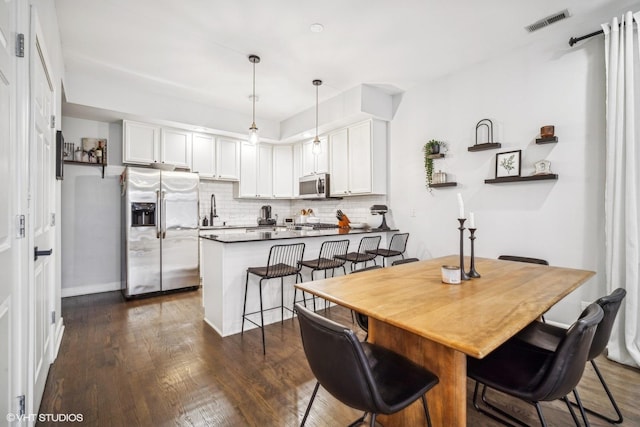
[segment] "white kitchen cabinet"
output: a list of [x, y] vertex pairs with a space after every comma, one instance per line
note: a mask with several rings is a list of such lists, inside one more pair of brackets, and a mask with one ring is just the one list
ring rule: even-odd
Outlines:
[[299, 177], [302, 176], [302, 144], [296, 144], [292, 146], [293, 152], [293, 162], [292, 166], [293, 174], [293, 197], [299, 197]]
[[217, 157], [216, 161], [217, 179], [221, 180], [238, 181], [240, 178], [240, 141], [238, 140], [224, 137], [216, 137], [216, 145]]
[[329, 134], [330, 158], [331, 190], [331, 196], [344, 196], [366, 194], [386, 194], [386, 150], [387, 128], [386, 122], [375, 120], [368, 120]]
[[294, 177], [293, 173], [294, 169], [293, 164], [293, 147], [290, 145], [273, 145], [273, 198], [289, 198], [293, 197]]
[[194, 133], [192, 137], [192, 171], [199, 174], [200, 178], [213, 179], [217, 177], [216, 168], [216, 141], [214, 136], [209, 134], [204, 134]]
[[181, 168], [191, 169], [191, 157], [192, 133], [181, 129], [161, 128], [160, 149], [160, 161], [164, 163], [174, 164], [176, 167]]
[[123, 163], [128, 164], [142, 164], [146, 165], [157, 161], [160, 157], [159, 145], [160, 137], [160, 126], [137, 122], [125, 120], [123, 122]]
[[215, 135], [194, 133], [192, 139], [192, 172], [198, 172], [201, 178], [208, 179], [238, 181], [240, 176], [240, 141], [234, 139], [223, 137], [216, 137]]
[[258, 149], [258, 163], [257, 186], [257, 198], [273, 197], [273, 147], [268, 144], [259, 144]]
[[272, 174], [273, 170], [272, 147], [268, 144], [261, 144], [255, 145], [244, 141], [241, 143], [240, 164], [240, 181], [238, 187], [238, 197], [243, 198], [272, 198]]
[[138, 164], [147, 165], [156, 162], [173, 164], [180, 168], [191, 169], [191, 147], [192, 143], [191, 132], [179, 129], [166, 128], [156, 125], [125, 120], [123, 124], [123, 164]]
[[332, 196], [339, 196], [348, 195], [349, 187], [349, 172], [348, 149], [348, 129], [345, 128], [333, 133], [329, 134], [330, 162], [330, 191]]
[[313, 155], [313, 140], [307, 141], [302, 144], [302, 176], [309, 175], [316, 173], [324, 173], [329, 171], [329, 152], [328, 148], [327, 137], [324, 136], [320, 138], [321, 153], [317, 155]]

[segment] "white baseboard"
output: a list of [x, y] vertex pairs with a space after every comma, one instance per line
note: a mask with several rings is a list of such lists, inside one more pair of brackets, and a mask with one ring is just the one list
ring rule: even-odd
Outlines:
[[61, 344], [61, 343], [65, 329], [64, 323], [62, 317], [60, 317], [58, 322], [56, 326], [55, 335], [55, 344], [53, 358], [52, 363], [56, 360]]
[[63, 287], [61, 290], [61, 298], [83, 295], [106, 292], [115, 291], [121, 289], [121, 282], [112, 282], [110, 283], [97, 284], [75, 287]]

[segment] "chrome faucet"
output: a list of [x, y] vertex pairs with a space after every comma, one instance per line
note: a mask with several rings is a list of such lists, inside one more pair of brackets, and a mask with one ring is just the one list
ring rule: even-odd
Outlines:
[[217, 218], [218, 216], [216, 210], [216, 203], [215, 194], [212, 193], [211, 198], [210, 218], [210, 225], [213, 226], [214, 218]]

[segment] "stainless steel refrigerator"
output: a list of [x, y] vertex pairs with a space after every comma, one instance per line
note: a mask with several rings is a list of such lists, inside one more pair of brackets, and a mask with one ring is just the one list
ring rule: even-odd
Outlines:
[[198, 204], [199, 200], [199, 179], [197, 174], [187, 172], [165, 171], [154, 169], [127, 167], [122, 176], [123, 245], [122, 256], [122, 291], [126, 297], [156, 292], [199, 286]]

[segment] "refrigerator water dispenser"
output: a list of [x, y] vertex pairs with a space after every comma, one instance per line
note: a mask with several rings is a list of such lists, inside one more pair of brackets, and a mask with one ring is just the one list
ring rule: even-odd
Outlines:
[[156, 203], [131, 203], [131, 224], [133, 227], [142, 226], [155, 226], [155, 215]]

